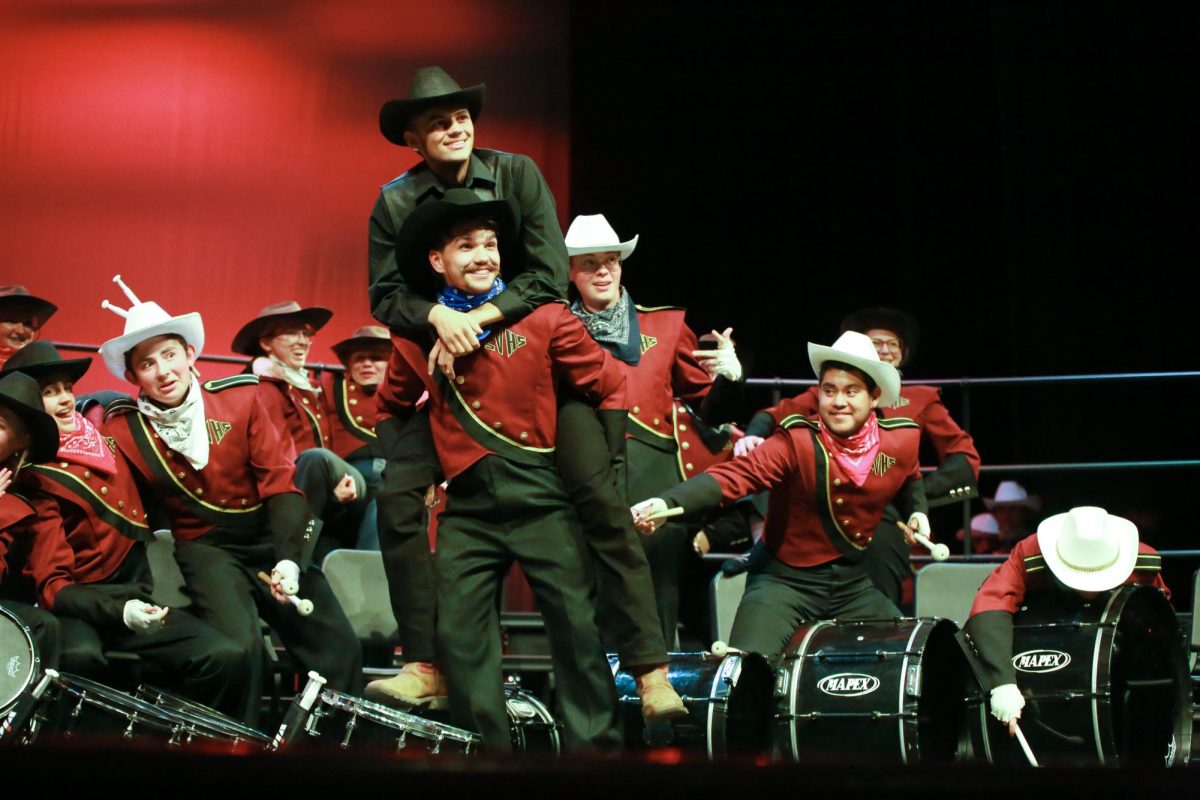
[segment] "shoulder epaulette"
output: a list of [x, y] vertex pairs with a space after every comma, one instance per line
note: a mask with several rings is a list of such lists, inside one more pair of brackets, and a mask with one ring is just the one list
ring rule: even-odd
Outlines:
[[649, 307], [634, 303], [634, 307], [639, 311], [644, 312], [651, 312], [672, 310], [675, 311], [686, 311], [684, 307], [665, 305], [667, 306], [661, 306]]
[[240, 374], [211, 380], [202, 384], [203, 388], [210, 392], [218, 392], [236, 386], [243, 386], [256, 385], [260, 382], [258, 376], [247, 374]]
[[1139, 553], [1135, 563], [1135, 570], [1150, 571], [1161, 571], [1161, 555], [1157, 554]]
[[806, 426], [814, 430], [819, 430], [819, 424], [815, 418], [809, 418], [800, 414], [794, 414], [788, 416], [781, 420], [778, 427], [786, 429], [801, 426]]
[[1031, 573], [1040, 571], [1046, 569], [1046, 562], [1043, 555], [1039, 554], [1024, 557], [1024, 565], [1027, 573]]
[[108, 404], [105, 408], [104, 420], [107, 420], [112, 417], [137, 411], [137, 403], [131, 398], [125, 397], [116, 400]]
[[905, 417], [895, 417], [887, 418], [879, 417], [877, 420], [879, 427], [885, 429], [906, 428], [904, 427], [917, 428], [921, 427], [913, 420]]

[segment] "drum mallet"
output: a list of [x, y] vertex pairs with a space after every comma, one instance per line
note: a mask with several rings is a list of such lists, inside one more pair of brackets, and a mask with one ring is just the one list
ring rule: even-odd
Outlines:
[[939, 562], [947, 560], [950, 554], [948, 546], [941, 543], [934, 543], [925, 535], [917, 533], [914, 536], [915, 540], [929, 550], [933, 560]]
[[294, 697], [269, 748], [272, 752], [284, 748], [307, 720], [326, 682], [325, 678], [315, 671], [309, 671], [308, 680], [302, 692]]
[[[284, 594], [286, 600], [293, 604], [300, 616], [307, 617], [313, 613], [314, 606], [311, 600], [300, 598], [293, 594]], [[271, 578], [264, 571], [259, 571], [258, 574], [259, 579], [269, 586], [273, 585]]]
[[727, 655], [747, 655], [744, 651], [731, 647], [725, 642], [720, 639], [712, 643], [710, 650], [711, 654], [717, 658], [723, 658]]
[[1036, 767], [1040, 766], [1026, 739], [1018, 722], [1013, 720], [1013, 730], [1023, 752], [1031, 766]]

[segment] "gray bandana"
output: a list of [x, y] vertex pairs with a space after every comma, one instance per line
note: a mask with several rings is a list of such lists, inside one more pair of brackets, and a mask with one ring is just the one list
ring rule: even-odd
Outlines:
[[620, 296], [617, 302], [608, 308], [597, 312], [589, 312], [583, 305], [581, 299], [577, 299], [571, 307], [572, 312], [581, 320], [589, 333], [597, 342], [614, 344], [620, 346], [628, 345], [630, 335], [629, 296], [622, 286]]

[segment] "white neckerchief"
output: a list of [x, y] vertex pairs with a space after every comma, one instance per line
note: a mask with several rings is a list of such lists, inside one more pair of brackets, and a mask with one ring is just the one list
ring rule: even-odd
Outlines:
[[284, 380], [293, 386], [307, 392], [316, 393], [321, 389], [311, 384], [307, 370], [303, 369], [296, 369], [289, 366], [273, 355], [269, 355], [269, 359], [281, 369]]
[[209, 444], [202, 395], [198, 380], [193, 376], [187, 397], [179, 406], [169, 409], [160, 408], [140, 394], [137, 399], [139, 411], [150, 420], [152, 426], [170, 449], [183, 455], [196, 470], [203, 469], [209, 462]]

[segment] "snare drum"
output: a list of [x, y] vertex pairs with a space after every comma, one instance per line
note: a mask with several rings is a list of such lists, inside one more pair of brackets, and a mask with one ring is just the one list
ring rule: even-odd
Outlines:
[[31, 742], [39, 736], [90, 737], [118, 735], [123, 739], [152, 744], [173, 745], [188, 740], [189, 734], [186, 720], [169, 710], [156, 707], [142, 700], [82, 677], [64, 673], [54, 675], [50, 688], [39, 704], [30, 723], [27, 739]]
[[[687, 706], [689, 714], [672, 723], [673, 745], [703, 749], [710, 759], [767, 752], [770, 748], [770, 734], [774, 678], [771, 669], [762, 657], [754, 654], [733, 654], [720, 658], [704, 652], [668, 653], [668, 680]], [[610, 655], [609, 660], [614, 672], [622, 714], [627, 746], [633, 749], [647, 745], [635, 677], [619, 670], [619, 658]]]
[[[1027, 697], [1020, 726], [1040, 764], [1047, 765], [1168, 765], [1188, 763], [1192, 733], [1192, 707], [1187, 656], [1174, 611], [1164, 596], [1154, 587], [1130, 585], [1068, 607], [1051, 601], [1025, 606], [1014, 617], [1013, 658], [1018, 684]], [[972, 741], [976, 751], [993, 763], [1028, 763], [1018, 747], [980, 701], [971, 710]]]
[[956, 625], [946, 619], [922, 618], [860, 621], [817, 621], [800, 626], [786, 649], [775, 687], [778, 699], [775, 748], [779, 757], [798, 762], [821, 763], [867, 760], [874, 764], [910, 764], [925, 761], [951, 762], [956, 757], [965, 720], [965, 703], [969, 672], [964, 655], [954, 639]]
[[0, 604], [0, 716], [4, 716], [21, 696], [26, 689], [40, 673], [40, 661], [28, 627], [10, 610]]
[[147, 684], [138, 686], [135, 696], [154, 706], [174, 713], [187, 722], [190, 739], [200, 738], [228, 744], [235, 752], [243, 749], [263, 749], [271, 743], [271, 738], [216, 710], [170, 693]]
[[364, 699], [328, 689], [322, 692], [304, 728], [309, 735], [328, 741], [336, 741], [341, 748], [385, 749], [395, 752], [408, 751], [414, 754], [453, 752], [469, 754], [479, 746], [480, 737], [473, 733], [398, 710]]

